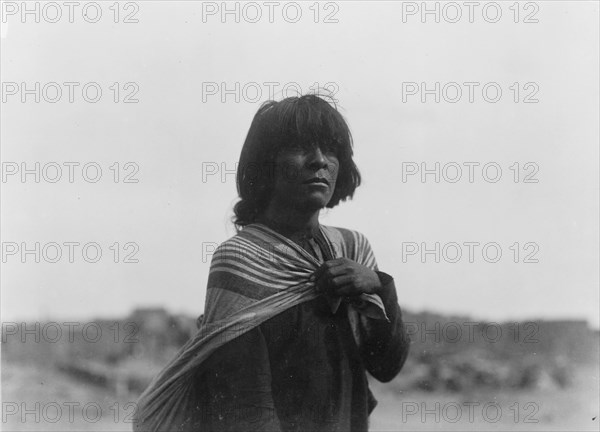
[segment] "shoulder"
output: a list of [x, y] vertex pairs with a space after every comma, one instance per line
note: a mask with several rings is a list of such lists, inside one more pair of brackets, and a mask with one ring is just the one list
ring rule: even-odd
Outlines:
[[234, 235], [215, 247], [213, 254], [213, 260], [224, 258], [231, 260], [250, 262], [257, 262], [266, 259], [272, 259], [278, 247], [280, 241], [262, 227], [254, 224], [251, 224], [246, 226]]
[[331, 238], [336, 238], [342, 241], [347, 245], [351, 247], [361, 248], [366, 247], [370, 247], [369, 241], [365, 235], [361, 232], [356, 230], [340, 227], [322, 225], [323, 228], [330, 237]]
[[370, 244], [367, 238], [362, 232], [355, 230], [346, 228], [329, 226], [322, 225], [323, 229], [329, 238], [335, 249], [339, 250], [339, 255], [346, 257], [366, 265], [376, 266], [375, 258]]
[[243, 234], [242, 230], [219, 244], [214, 243], [212, 248], [207, 247], [203, 248], [210, 254], [212, 251], [212, 259], [213, 263], [224, 259], [231, 259], [238, 260], [251, 252], [248, 251], [249, 245], [247, 235]]
[[218, 244], [215, 244], [214, 254], [220, 254], [232, 249], [239, 247], [240, 243], [240, 238], [237, 236], [239, 235], [235, 235]]

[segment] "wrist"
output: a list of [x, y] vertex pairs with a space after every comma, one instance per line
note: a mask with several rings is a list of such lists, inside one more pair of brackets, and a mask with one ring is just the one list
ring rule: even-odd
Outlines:
[[382, 282], [381, 278], [378, 273], [378, 272], [374, 271], [373, 287], [371, 288], [370, 293], [379, 295], [383, 289], [384, 288], [384, 284]]
[[378, 270], [375, 270], [379, 283], [374, 293], [379, 295], [386, 292], [388, 287], [392, 282], [393, 284], [393, 277], [386, 273], [382, 272]]

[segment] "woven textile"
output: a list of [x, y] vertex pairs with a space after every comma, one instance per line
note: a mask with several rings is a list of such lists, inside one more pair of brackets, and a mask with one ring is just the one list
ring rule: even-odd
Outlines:
[[[208, 281], [204, 317], [197, 332], [155, 378], [139, 399], [134, 424], [134, 431], [176, 431], [187, 430], [193, 423], [193, 415], [199, 410], [193, 395], [202, 389], [195, 388], [199, 383], [192, 378], [201, 370], [203, 362], [222, 345], [249, 331], [282, 312], [296, 305], [316, 298], [319, 294], [311, 277], [322, 263], [293, 242], [262, 224], [251, 224], [218, 247], [213, 256]], [[345, 257], [377, 271], [377, 266], [373, 253], [366, 238], [358, 232], [350, 231], [351, 236], [345, 236], [336, 228], [321, 225], [320, 230], [326, 240], [329, 256], [335, 258]], [[348, 311], [350, 321], [353, 326], [360, 326], [361, 316], [388, 320], [383, 304], [378, 295], [363, 294], [350, 300]], [[335, 298], [330, 303], [332, 310], [337, 307]], [[356, 331], [357, 343], [358, 339], [360, 332]]]

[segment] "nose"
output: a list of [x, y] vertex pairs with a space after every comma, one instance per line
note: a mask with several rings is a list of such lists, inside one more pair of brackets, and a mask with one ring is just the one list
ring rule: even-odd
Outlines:
[[328, 162], [320, 148], [317, 146], [315, 146], [309, 155], [308, 163], [308, 167], [316, 171], [323, 169], [328, 169]]

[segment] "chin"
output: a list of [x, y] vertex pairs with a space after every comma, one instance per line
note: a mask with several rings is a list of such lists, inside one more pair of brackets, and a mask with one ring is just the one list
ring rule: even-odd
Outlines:
[[331, 198], [330, 196], [328, 199], [308, 199], [303, 203], [302, 208], [304, 209], [313, 211], [320, 210], [326, 207]]

